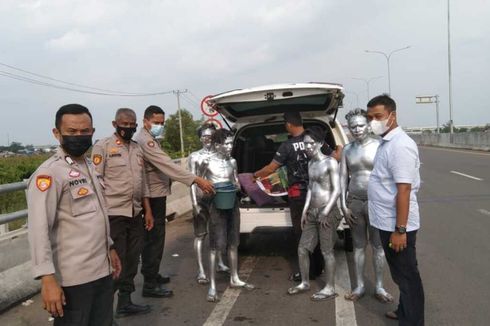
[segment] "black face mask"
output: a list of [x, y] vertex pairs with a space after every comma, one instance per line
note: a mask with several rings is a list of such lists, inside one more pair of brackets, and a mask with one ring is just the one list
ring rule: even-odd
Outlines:
[[92, 135], [86, 135], [74, 136], [62, 135], [62, 139], [61, 144], [62, 147], [68, 155], [75, 157], [79, 157], [86, 153], [88, 149], [92, 146]]
[[133, 135], [136, 131], [136, 127], [124, 127], [116, 126], [116, 131], [118, 135], [126, 141], [130, 141], [131, 140]]

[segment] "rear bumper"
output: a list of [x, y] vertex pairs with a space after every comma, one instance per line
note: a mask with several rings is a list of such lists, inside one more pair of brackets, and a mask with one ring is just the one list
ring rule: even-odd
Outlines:
[[291, 219], [290, 217], [289, 208], [240, 208], [240, 233], [250, 233], [254, 231], [254, 229], [262, 227], [292, 227]]
[[[292, 227], [292, 226], [289, 208], [240, 208], [240, 233], [252, 233], [256, 228], [269, 227], [276, 227], [281, 228], [288, 227]], [[342, 231], [349, 228], [349, 227], [343, 218], [337, 229], [338, 231]]]

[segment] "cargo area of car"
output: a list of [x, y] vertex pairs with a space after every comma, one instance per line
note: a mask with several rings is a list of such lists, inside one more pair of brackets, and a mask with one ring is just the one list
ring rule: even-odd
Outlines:
[[[251, 124], [238, 130], [235, 139], [232, 155], [237, 160], [238, 169], [238, 173], [252, 173], [260, 169], [270, 163], [281, 143], [288, 139], [288, 135], [285, 129], [284, 121], [278, 121], [276, 122], [268, 122]], [[329, 125], [320, 120], [305, 120], [304, 123], [305, 128], [314, 126], [318, 126], [326, 130], [326, 142], [331, 148], [335, 148], [335, 140]], [[275, 197], [275, 203], [262, 206], [262, 208], [274, 208], [287, 207], [287, 195], [280, 197]], [[252, 201], [246, 201], [242, 200], [241, 205], [242, 208], [254, 208], [258, 206]]]

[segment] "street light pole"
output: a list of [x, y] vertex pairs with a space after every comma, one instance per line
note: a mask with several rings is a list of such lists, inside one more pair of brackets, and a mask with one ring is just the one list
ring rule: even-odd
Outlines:
[[435, 96], [436, 112], [436, 117], [437, 131], [438, 135], [440, 133], [440, 129], [439, 116], [439, 95], [435, 95], [434, 98]]
[[368, 79], [362, 78], [352, 77], [352, 79], [364, 81], [366, 83], [367, 97], [367, 101], [369, 101], [370, 97], [370, 85], [371, 81], [373, 81], [377, 79], [384, 77], [382, 76], [376, 76], [378, 77], [373, 77]]
[[412, 46], [407, 46], [402, 48], [396, 49], [392, 51], [388, 54], [384, 52], [380, 51], [365, 50], [365, 52], [370, 53], [375, 53], [380, 54], [384, 56], [387, 62], [388, 80], [388, 90], [389, 88], [388, 94], [391, 95], [391, 82], [390, 63], [390, 59], [393, 54], [400, 51], [405, 50], [410, 48]]

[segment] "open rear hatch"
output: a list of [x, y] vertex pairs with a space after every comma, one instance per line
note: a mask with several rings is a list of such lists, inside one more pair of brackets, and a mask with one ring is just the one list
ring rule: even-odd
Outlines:
[[219, 94], [212, 97], [207, 102], [227, 119], [233, 122], [241, 122], [266, 121], [274, 120], [275, 117], [281, 116], [286, 112], [297, 112], [308, 113], [309, 117], [324, 115], [332, 115], [334, 120], [339, 107], [342, 106], [342, 100], [344, 96], [342, 92], [343, 88], [340, 84], [318, 83], [299, 83], [295, 84], [282, 84], [235, 90]]

